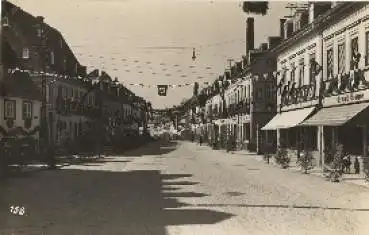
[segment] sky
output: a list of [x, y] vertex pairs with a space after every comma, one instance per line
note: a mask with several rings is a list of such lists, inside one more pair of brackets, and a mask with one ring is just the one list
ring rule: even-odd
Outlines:
[[[212, 82], [229, 67], [228, 58], [239, 62], [245, 53], [245, 33], [246, 17], [255, 17], [255, 47], [266, 41], [268, 36], [279, 36], [279, 19], [289, 14], [289, 10], [285, 8], [287, 2], [271, 2], [268, 15], [260, 16], [245, 14], [242, 10], [240, 1], [196, 0], [10, 0], [15, 4], [35, 16], [41, 15], [45, 17], [45, 22], [60, 31], [80, 62], [90, 71], [96, 68], [106, 71], [111, 77], [118, 77], [118, 80], [138, 95], [152, 102], [153, 108], [160, 108], [171, 107], [192, 96], [193, 86], [169, 88], [167, 96], [158, 96], [156, 86], [161, 84], [174, 85], [198, 82], [201, 88], [205, 86], [203, 82]], [[192, 60], [193, 48], [195, 48], [196, 60]], [[129, 85], [143, 83], [145, 87]]]

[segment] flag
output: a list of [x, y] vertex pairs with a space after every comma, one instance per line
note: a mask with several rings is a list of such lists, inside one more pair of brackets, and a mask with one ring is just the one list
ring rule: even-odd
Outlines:
[[244, 1], [242, 6], [243, 10], [245, 13], [249, 13], [261, 15], [266, 15], [268, 11], [269, 7], [268, 1]]
[[167, 95], [168, 85], [157, 85], [158, 91], [158, 95], [161, 96], [165, 96]]

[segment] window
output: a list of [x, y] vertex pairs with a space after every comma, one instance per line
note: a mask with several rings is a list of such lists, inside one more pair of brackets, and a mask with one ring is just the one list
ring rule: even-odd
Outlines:
[[262, 100], [263, 96], [262, 98], [263, 94], [262, 88], [258, 88], [257, 91], [257, 96], [259, 100]]
[[65, 98], [66, 98], [67, 94], [66, 95], [67, 91], [65, 87], [61, 87], [62, 93], [62, 97]]
[[365, 40], [366, 46], [365, 50], [366, 48], [365, 53], [365, 65], [369, 65], [369, 31], [365, 33]]
[[32, 102], [28, 101], [25, 101], [24, 100], [22, 109], [23, 113], [23, 120], [30, 118], [32, 118]]
[[266, 85], [265, 88], [267, 98], [271, 98], [271, 90], [269, 85]]
[[296, 76], [295, 77], [295, 72], [296, 68], [295, 67], [295, 63], [291, 63], [291, 76], [290, 80], [291, 82], [295, 82]]
[[27, 48], [23, 48], [22, 54], [22, 58], [25, 59], [29, 59], [29, 49]]
[[351, 41], [351, 56], [356, 55], [358, 52], [358, 37], [354, 37], [356, 38], [352, 38]]
[[55, 56], [53, 51], [51, 51], [50, 54], [50, 64], [53, 65], [55, 64]]
[[342, 43], [338, 45], [338, 73], [341, 74], [345, 71], [345, 45], [346, 44]]
[[42, 29], [40, 25], [38, 25], [36, 31], [38, 37], [42, 37]]
[[310, 54], [309, 55], [309, 79], [308, 84], [311, 84], [314, 79], [315, 79], [314, 76], [314, 69], [312, 65], [312, 62], [315, 61], [315, 52]]
[[64, 58], [63, 63], [64, 70], [67, 70], [67, 60], [68, 59]]
[[299, 87], [303, 85], [304, 85], [304, 71], [305, 73], [304, 65], [305, 67], [304, 62], [304, 58], [301, 58], [299, 61], [299, 78], [298, 85]]
[[333, 48], [331, 48], [327, 50], [327, 78], [329, 78], [333, 76], [333, 70], [334, 66], [333, 61]]
[[3, 22], [2, 26], [4, 27], [8, 27], [9, 25], [9, 21], [7, 16], [4, 16], [2, 20]]
[[16, 117], [16, 101], [12, 100], [5, 100], [4, 103], [4, 118], [7, 119], [15, 119]]

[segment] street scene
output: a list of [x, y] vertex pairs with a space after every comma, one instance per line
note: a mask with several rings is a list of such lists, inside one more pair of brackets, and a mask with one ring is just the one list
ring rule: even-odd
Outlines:
[[0, 123], [0, 235], [37, 234], [151, 234], [155, 235], [196, 234], [267, 234], [369, 235], [369, 127], [369, 2], [207, 1], [131, 0], [1, 0]]
[[[222, 152], [215, 152], [208, 147], [188, 142], [158, 141], [136, 150], [131, 151], [123, 156], [111, 156], [95, 161], [66, 166], [57, 171], [34, 172], [21, 178], [13, 178], [1, 186], [1, 191], [5, 197], [1, 207], [1, 234], [151, 234], [155, 235], [174, 234], [298, 234], [368, 234], [369, 190], [352, 184], [333, 184], [320, 177], [308, 176], [294, 172], [284, 171], [255, 159], [255, 155], [236, 154], [226, 154]], [[25, 215], [10, 215], [8, 205], [21, 206], [25, 208]]]

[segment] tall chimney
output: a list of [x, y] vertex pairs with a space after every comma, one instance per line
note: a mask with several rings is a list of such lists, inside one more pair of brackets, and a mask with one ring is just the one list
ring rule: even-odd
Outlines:
[[286, 19], [280, 19], [280, 35], [283, 40], [285, 37], [285, 32], [284, 25], [286, 21]]
[[40, 23], [44, 22], [44, 17], [42, 16], [37, 16], [36, 18], [38, 21]]
[[248, 56], [249, 51], [253, 49], [254, 49], [254, 18], [250, 17], [248, 17], [246, 23], [246, 56]]

